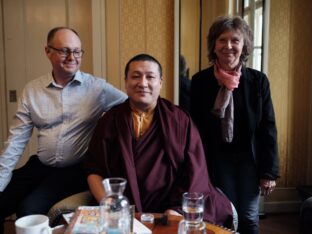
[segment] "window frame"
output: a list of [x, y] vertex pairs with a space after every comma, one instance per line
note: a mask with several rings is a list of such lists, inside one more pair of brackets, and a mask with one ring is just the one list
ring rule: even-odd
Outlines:
[[[241, 0], [239, 4], [241, 10], [240, 14], [244, 19], [247, 15], [249, 18], [248, 23], [255, 37], [255, 20], [256, 10], [262, 7], [262, 21], [261, 40], [261, 44], [256, 46], [253, 46], [253, 48], [252, 52], [248, 61], [248, 66], [258, 69], [254, 63], [254, 58], [255, 50], [261, 50], [261, 58], [260, 71], [265, 72], [267, 72], [268, 62], [268, 56], [269, 24], [269, 6], [270, 0]], [[249, 5], [245, 7], [244, 6], [247, 1], [248, 1]], [[255, 39], [254, 37], [254, 41], [255, 43]]]

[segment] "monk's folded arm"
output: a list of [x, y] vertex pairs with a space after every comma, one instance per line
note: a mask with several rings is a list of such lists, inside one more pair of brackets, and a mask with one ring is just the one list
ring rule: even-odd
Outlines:
[[100, 176], [96, 174], [90, 174], [87, 178], [88, 184], [91, 192], [96, 200], [99, 202], [104, 198], [105, 194], [105, 192], [102, 183], [103, 178]]

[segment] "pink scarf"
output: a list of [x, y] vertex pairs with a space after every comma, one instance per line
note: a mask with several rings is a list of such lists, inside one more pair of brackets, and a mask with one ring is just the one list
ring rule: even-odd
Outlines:
[[235, 71], [226, 71], [222, 69], [217, 61], [216, 61], [214, 65], [214, 74], [218, 82], [221, 86], [218, 92], [214, 105], [212, 112], [214, 115], [221, 119], [221, 133], [223, 141], [228, 142], [232, 142], [234, 133], [233, 134], [234, 126], [234, 107], [233, 96], [232, 91], [238, 87], [241, 74], [241, 65], [239, 65]]
[[228, 90], [232, 91], [236, 88], [238, 87], [241, 74], [241, 65], [240, 65], [233, 71], [226, 71], [221, 68], [217, 60], [214, 65], [214, 73], [217, 80], [220, 85], [224, 85]]

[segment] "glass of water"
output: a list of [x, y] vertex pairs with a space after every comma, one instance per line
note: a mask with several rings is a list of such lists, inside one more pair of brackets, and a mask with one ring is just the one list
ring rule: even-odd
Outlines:
[[204, 222], [203, 223], [204, 201], [204, 197], [202, 193], [196, 192], [187, 192], [183, 194], [182, 203], [182, 209], [184, 218], [179, 224], [178, 233], [181, 234], [206, 234], [206, 226]]

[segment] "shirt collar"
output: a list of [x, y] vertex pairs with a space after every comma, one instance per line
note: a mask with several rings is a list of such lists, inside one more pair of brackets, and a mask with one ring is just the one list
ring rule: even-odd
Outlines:
[[[46, 80], [45, 81], [45, 87], [53, 87], [64, 88], [59, 85], [55, 83], [54, 79], [53, 78], [52, 73], [53, 72], [49, 73]], [[83, 78], [81, 72], [78, 70], [75, 75], [73, 80], [69, 83], [74, 83], [81, 84], [83, 82]]]

